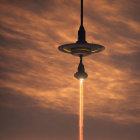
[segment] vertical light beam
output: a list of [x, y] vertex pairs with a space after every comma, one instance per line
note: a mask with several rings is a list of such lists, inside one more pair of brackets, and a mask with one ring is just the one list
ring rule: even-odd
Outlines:
[[83, 79], [80, 79], [80, 97], [79, 101], [80, 99], [79, 104], [79, 140], [83, 140]]

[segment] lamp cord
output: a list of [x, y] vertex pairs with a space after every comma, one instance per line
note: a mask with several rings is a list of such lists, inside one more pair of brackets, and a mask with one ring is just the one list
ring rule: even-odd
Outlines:
[[83, 26], [83, 0], [81, 0], [81, 26]]

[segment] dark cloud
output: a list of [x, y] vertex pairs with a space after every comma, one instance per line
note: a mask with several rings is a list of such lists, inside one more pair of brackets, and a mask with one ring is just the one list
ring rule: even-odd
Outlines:
[[23, 95], [25, 94], [19, 91], [13, 90], [15, 89], [5, 88], [0, 88], [0, 102], [1, 106], [5, 107], [9, 107], [13, 109], [14, 108], [18, 109], [19, 108], [23, 108], [21, 109], [27, 108], [33, 106], [37, 106], [37, 102], [31, 98], [25, 95]]
[[[36, 107], [29, 108], [25, 107], [24, 109], [16, 109], [4, 108], [0, 108], [2, 115], [0, 116], [1, 120], [3, 120], [0, 127], [1, 133], [1, 138], [6, 139], [16, 140], [20, 138], [21, 140], [36, 139], [34, 140], [41, 139], [43, 140], [48, 139], [53, 139], [51, 140], [58, 139], [62, 139], [62, 140], [66, 139], [70, 140], [71, 139], [78, 139], [78, 124], [78, 116], [69, 114], [70, 115], [64, 114], [62, 114], [56, 111], [47, 109], [43, 109]], [[84, 134], [84, 138], [89, 140], [96, 139], [101, 139], [110, 140], [112, 139], [117, 140], [118, 138], [121, 140], [125, 139], [129, 140], [133, 139], [138, 140], [139, 138], [139, 133], [140, 125], [138, 124], [121, 124], [115, 123], [106, 119], [101, 119], [93, 118], [86, 116], [85, 115]], [[27, 99], [23, 101], [27, 102]], [[8, 125], [8, 130], [7, 128]]]
[[[15, 91], [11, 89], [7, 89], [1, 88], [0, 93], [0, 102], [5, 104], [1, 104], [0, 113], [0, 118], [1, 122], [0, 129], [0, 138], [5, 139], [12, 139], [12, 140], [21, 138], [21, 140], [34, 139], [41, 139], [45, 140], [46, 138], [49, 139], [61, 139], [63, 140], [67, 138], [68, 140], [73, 139], [77, 139], [78, 137], [78, 116], [76, 115], [60, 113], [60, 112], [53, 110], [40, 108], [37, 104], [33, 99], [26, 96], [18, 91]], [[106, 118], [102, 119], [89, 117], [90, 116], [85, 116], [85, 122], [84, 135], [85, 139], [90, 139], [88, 140], [97, 139], [105, 139], [103, 138], [110, 140], [112, 139], [117, 140], [118, 138], [121, 140], [125, 139], [129, 140], [133, 139], [137, 140], [139, 139], [139, 135], [140, 125], [136, 123], [131, 123], [129, 124], [113, 122]], [[135, 112], [131, 112], [129, 113], [133, 113]]]
[[29, 11], [30, 12], [32, 12], [40, 16], [41, 16], [44, 11], [46, 11], [46, 9], [49, 10], [55, 10], [56, 5], [56, 1], [54, 0], [30, 0], [26, 1], [20, 0], [22, 1], [14, 0], [2, 0], [0, 1], [4, 4], [8, 4], [7, 3], [10, 5], [16, 6], [17, 7], [22, 8]]
[[[57, 139], [64, 139], [68, 137], [69, 140], [73, 138], [75, 139], [77, 138], [77, 134], [76, 134], [78, 129], [76, 123], [77, 125], [77, 117], [73, 115], [64, 115], [59, 113], [59, 112], [48, 110], [48, 109], [44, 111], [39, 111], [42, 109], [38, 108], [25, 108], [21, 110], [14, 109], [2, 108], [1, 111], [2, 114], [0, 118], [6, 123], [1, 123], [1, 128], [0, 126], [1, 134], [1, 138], [3, 137], [7, 139], [19, 139], [17, 138], [26, 139], [43, 139], [45, 140], [46, 138], [51, 139], [55, 139], [57, 136]], [[11, 116], [10, 118], [7, 116]], [[7, 135], [6, 137], [4, 136]], [[7, 127], [8, 125], [8, 129]], [[7, 134], [8, 132], [8, 136]]]
[[[120, 124], [109, 121], [106, 119], [98, 119], [88, 118], [88, 116], [85, 120], [85, 138], [87, 137], [89, 140], [96, 139], [115, 140], [120, 139], [120, 140], [127, 139], [135, 139], [137, 140], [139, 136], [137, 134], [140, 128], [139, 124], [121, 124], [120, 126]], [[133, 132], [133, 136], [132, 134]]]

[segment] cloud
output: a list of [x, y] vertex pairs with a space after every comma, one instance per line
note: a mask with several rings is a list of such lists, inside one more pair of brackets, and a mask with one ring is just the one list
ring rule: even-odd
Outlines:
[[[11, 94], [2, 95], [6, 97], [4, 98], [9, 102], [13, 101], [15, 104], [23, 107], [22, 109], [17, 106], [16, 108], [6, 107], [0, 107], [1, 114], [0, 118], [1, 122], [0, 129], [1, 134], [0, 138], [5, 139], [7, 139], [16, 140], [20, 138], [22, 140], [33, 139], [37, 140], [38, 139], [46, 140], [44, 139], [51, 139], [53, 140], [57, 138], [58, 140], [61, 139], [63, 140], [67, 138], [68, 140], [73, 139], [77, 139], [78, 137], [78, 116], [73, 114], [69, 114], [61, 113], [60, 112], [55, 110], [45, 109], [35, 106], [29, 106], [35, 101], [26, 96], [22, 96], [18, 94], [17, 92], [18, 96], [14, 94], [9, 95]], [[84, 138], [89, 140], [96, 139], [109, 139], [109, 140], [113, 139], [118, 140], [116, 139], [120, 138], [120, 140], [126, 139], [131, 140], [131, 139], [135, 139], [137, 140], [139, 138], [138, 131], [140, 127], [139, 124], [134, 123], [128, 124], [119, 124], [106, 118], [103, 119], [90, 117], [85, 115], [84, 120], [85, 120], [84, 127]]]
[[[25, 107], [24, 109], [18, 109], [14, 110], [9, 108], [1, 108], [1, 112], [3, 112], [3, 113], [0, 117], [2, 119], [4, 118], [5, 123], [1, 123], [0, 129], [2, 133], [1, 138], [5, 139], [5, 134], [7, 139], [12, 139], [12, 140], [21, 138], [21, 140], [30, 139], [36, 139], [34, 140], [41, 139], [51, 139], [53, 140], [57, 138], [58, 140], [61, 139], [63, 140], [67, 138], [69, 140], [73, 138], [73, 139], [77, 139], [78, 137], [78, 129], [76, 124], [78, 123], [78, 116], [72, 115], [61, 114], [61, 113], [47, 109], [43, 110], [40, 108], [35, 107], [37, 108], [32, 107], [32, 108]], [[95, 139], [109, 139], [109, 140], [113, 139], [118, 140], [116, 139], [120, 138], [120, 140], [127, 139], [129, 140], [134, 139], [138, 139], [139, 135], [137, 135], [139, 131], [139, 124], [131, 124], [127, 125], [125, 124], [121, 125], [108, 120], [96, 119], [89, 117], [85, 116], [85, 123], [84, 136], [85, 138], [90, 140]], [[7, 133], [7, 126], [9, 126], [8, 129], [8, 136]], [[8, 115], [12, 117], [9, 119]], [[27, 102], [26, 100], [23, 101]]]
[[[77, 70], [77, 64], [79, 63], [79, 59], [70, 55], [64, 54], [58, 51], [57, 47], [62, 44], [74, 42], [77, 40], [77, 33], [79, 26], [79, 7], [80, 2], [72, 0], [71, 2], [69, 1], [48, 0], [44, 1], [36, 0], [23, 1], [11, 0], [0, 0], [0, 18], [1, 22], [0, 29], [0, 71], [1, 75], [0, 83], [2, 98], [1, 107], [7, 110], [13, 108], [18, 109], [20, 115], [20, 109], [23, 110], [24, 105], [29, 111], [32, 111], [32, 106], [38, 107], [38, 110], [43, 109], [52, 110], [56, 113], [63, 114], [63, 117], [70, 117], [78, 115], [79, 82], [72, 76]], [[101, 120], [105, 119], [109, 120], [111, 124], [119, 124], [124, 125], [137, 124], [140, 122], [139, 117], [139, 83], [139, 56], [140, 58], [139, 40], [140, 34], [139, 29], [140, 25], [138, 16], [139, 10], [139, 1], [124, 1], [126, 0], [120, 1], [100, 0], [102, 1], [86, 1], [84, 12], [85, 13], [84, 22], [88, 42], [97, 43], [104, 45], [106, 49], [101, 53], [92, 55], [84, 58], [85, 69], [89, 76], [87, 80], [84, 83], [85, 89], [84, 93], [85, 113], [86, 116], [92, 119], [101, 119]], [[113, 137], [109, 137], [107, 132], [105, 140], [116, 139]], [[121, 128], [117, 126], [112, 133]], [[135, 132], [131, 139], [137, 140], [137, 136], [134, 138]], [[124, 135], [124, 139], [128, 139], [128, 137]], [[11, 114], [11, 116], [15, 116], [18, 114]], [[61, 116], [58, 116], [58, 123]], [[90, 130], [94, 128], [89, 126]], [[91, 120], [92, 123], [97, 121]], [[121, 129], [125, 130], [126, 126]], [[118, 131], [118, 135], [122, 132]], [[87, 136], [89, 140], [92, 138]], [[111, 125], [107, 128], [113, 127]], [[118, 137], [114, 134], [119, 139]]]

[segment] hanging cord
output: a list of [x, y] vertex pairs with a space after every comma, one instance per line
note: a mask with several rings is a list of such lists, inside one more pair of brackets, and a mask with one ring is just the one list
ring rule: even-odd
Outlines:
[[81, 0], [81, 26], [83, 26], [83, 0]]

